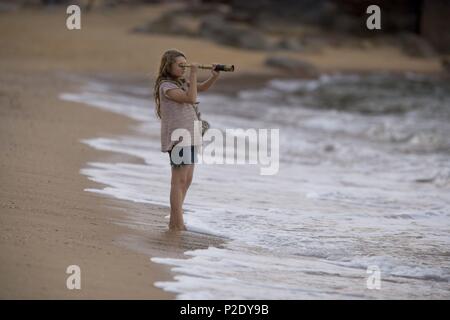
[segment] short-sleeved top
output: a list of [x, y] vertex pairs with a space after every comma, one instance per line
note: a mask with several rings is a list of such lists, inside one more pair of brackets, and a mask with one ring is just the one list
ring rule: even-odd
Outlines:
[[[160, 97], [161, 130], [161, 152], [167, 152], [171, 150], [175, 144], [182, 146], [191, 146], [193, 145], [198, 146], [202, 145], [201, 125], [194, 126], [195, 121], [198, 120], [196, 112], [192, 104], [184, 103], [179, 103], [169, 98], [166, 94], [168, 90], [173, 89], [180, 88], [176, 83], [169, 81], [163, 81], [160, 85], [159, 91]], [[191, 137], [190, 141], [184, 139], [181, 141], [178, 140], [172, 141], [171, 138], [173, 131], [180, 128], [185, 129], [190, 133]], [[186, 83], [181, 88], [186, 91]], [[197, 135], [193, 133], [197, 131]]]

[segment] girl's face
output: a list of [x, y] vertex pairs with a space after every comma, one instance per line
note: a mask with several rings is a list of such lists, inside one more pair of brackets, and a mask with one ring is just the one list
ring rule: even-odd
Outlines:
[[183, 76], [185, 71], [185, 67], [181, 67], [180, 65], [187, 62], [185, 58], [186, 57], [180, 56], [178, 57], [177, 57], [171, 67], [171, 73], [175, 78], [179, 78]]

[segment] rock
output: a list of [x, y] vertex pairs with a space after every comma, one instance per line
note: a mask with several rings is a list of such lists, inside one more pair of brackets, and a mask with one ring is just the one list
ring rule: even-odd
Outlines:
[[306, 78], [314, 77], [318, 77], [319, 73], [316, 67], [310, 63], [304, 61], [276, 55], [277, 56], [271, 56], [265, 60], [265, 64], [268, 66], [280, 69], [292, 74], [302, 77], [308, 77]]
[[248, 29], [244, 29], [242, 30], [235, 30], [234, 37], [232, 38], [236, 39], [232, 42], [232, 46], [234, 41], [235, 46], [241, 48], [259, 50], [264, 50], [272, 48], [269, 42], [262, 33], [254, 30]]
[[405, 33], [400, 35], [399, 36], [400, 46], [403, 52], [410, 56], [417, 57], [421, 57], [425, 58], [428, 57], [432, 57], [436, 54], [432, 46], [425, 40], [419, 36], [409, 33]]
[[289, 38], [284, 38], [279, 41], [277, 45], [277, 48], [282, 49], [293, 51], [301, 51], [304, 49], [302, 44], [301, 43], [297, 38], [291, 37]]
[[448, 32], [449, 27], [450, 7], [450, 1], [446, 0], [424, 0], [423, 2], [420, 25], [420, 34], [426, 39], [440, 52], [446, 54], [450, 54], [450, 32]]
[[318, 35], [306, 34], [301, 38], [300, 42], [303, 46], [305, 50], [305, 51], [317, 53], [321, 52], [323, 48], [327, 46], [328, 44], [327, 40], [324, 36]]
[[333, 20], [333, 31], [337, 32], [350, 33], [358, 33], [361, 28], [361, 17], [347, 14], [340, 13], [335, 16]]
[[225, 4], [218, 3], [196, 2], [198, 3], [194, 2], [191, 4], [187, 5], [181, 9], [183, 11], [180, 13], [189, 14], [195, 16], [202, 16], [210, 14], [216, 14], [225, 15], [230, 13], [231, 12], [231, 8], [229, 5]]
[[447, 57], [442, 58], [441, 63], [445, 72], [449, 74], [450, 74], [450, 56], [445, 56]]
[[200, 22], [200, 26], [199, 35], [203, 37], [209, 38], [213, 38], [216, 34], [220, 34], [227, 26], [223, 15], [220, 15], [216, 13], [217, 14], [210, 14], [206, 15], [202, 18]]
[[369, 50], [373, 49], [375, 46], [373, 42], [369, 40], [366, 39], [364, 40], [359, 41], [358, 46], [358, 47], [362, 49]]
[[235, 47], [247, 49], [264, 50], [271, 48], [270, 43], [261, 32], [241, 26], [229, 25], [222, 16], [213, 15], [211, 16], [207, 16], [202, 19], [200, 26], [200, 34], [201, 36], [212, 40], [218, 43]]
[[0, 13], [5, 12], [10, 12], [19, 10], [21, 8], [21, 4], [15, 3], [6, 3], [0, 2]]
[[279, 22], [314, 24], [329, 20], [328, 18], [330, 9], [333, 5], [330, 0], [304, 0], [300, 1], [296, 0], [247, 0], [245, 1], [231, 0], [229, 2], [231, 6], [233, 15], [239, 18], [243, 21], [260, 25], [265, 24], [270, 24], [271, 20], [275, 19]]
[[170, 12], [157, 19], [145, 25], [136, 27], [132, 30], [133, 32], [152, 33], [170, 34], [175, 35], [190, 36], [194, 36], [198, 35], [198, 24], [196, 24], [193, 18], [186, 16], [180, 16], [175, 12]]

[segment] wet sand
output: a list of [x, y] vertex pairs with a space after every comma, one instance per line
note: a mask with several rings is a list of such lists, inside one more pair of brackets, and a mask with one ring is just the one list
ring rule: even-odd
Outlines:
[[[104, 298], [172, 299], [176, 296], [154, 287], [153, 282], [172, 279], [173, 273], [167, 268], [150, 262], [150, 256], [181, 257], [184, 251], [223, 243], [220, 239], [190, 232], [168, 233], [165, 216], [169, 214], [169, 208], [122, 201], [83, 191], [99, 186], [78, 172], [89, 161], [116, 161], [137, 162], [141, 160], [119, 154], [94, 150], [79, 141], [83, 139], [126, 133], [133, 120], [82, 105], [58, 100], [58, 94], [77, 89], [79, 85], [75, 76], [106, 76], [127, 81], [127, 79], [152, 77], [157, 67], [161, 53], [168, 48], [177, 47], [194, 60], [202, 62], [213, 60], [236, 64], [240, 73], [223, 75], [223, 89], [258, 83], [278, 73], [262, 66], [267, 53], [227, 48], [203, 40], [155, 35], [131, 34], [129, 30], [166, 10], [167, 5], [141, 8], [119, 8], [106, 11], [90, 12], [82, 17], [82, 31], [68, 31], [65, 26], [65, 8], [38, 10], [29, 9], [0, 13], [0, 67], [0, 143], [2, 152], [0, 156], [0, 220], [0, 297], [33, 299]], [[437, 59], [416, 59], [406, 58], [394, 50], [381, 48], [379, 52], [356, 51], [346, 52], [345, 59], [337, 57], [335, 48], [323, 55], [298, 55], [315, 63], [320, 70], [331, 71], [360, 70], [411, 70], [427, 72], [441, 71]], [[66, 285], [66, 268], [70, 265], [80, 265], [82, 290], [67, 290]], [[130, 211], [147, 216], [146, 225], [126, 220]]]

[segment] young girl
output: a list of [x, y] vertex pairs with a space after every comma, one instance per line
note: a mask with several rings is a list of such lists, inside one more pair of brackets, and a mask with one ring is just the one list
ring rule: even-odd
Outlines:
[[[187, 63], [186, 57], [182, 52], [173, 49], [165, 52], [162, 57], [154, 89], [154, 95], [157, 116], [161, 121], [161, 152], [168, 152], [171, 164], [170, 219], [169, 230], [186, 230], [183, 219], [183, 203], [188, 189], [192, 181], [194, 165], [197, 161], [198, 147], [202, 145], [201, 132], [195, 132], [199, 127], [194, 125], [194, 121], [198, 120], [197, 114], [194, 108], [197, 98], [197, 92], [206, 91], [218, 78], [220, 72], [212, 70], [212, 74], [210, 78], [202, 83], [197, 84], [198, 63], [191, 63], [189, 81], [183, 77], [185, 69], [182, 65]], [[188, 130], [191, 136], [191, 141], [171, 141], [172, 132], [179, 128]], [[173, 159], [182, 159], [181, 163]]]

